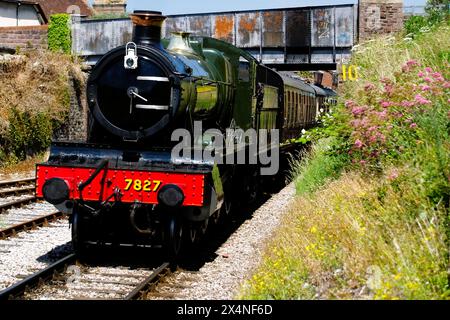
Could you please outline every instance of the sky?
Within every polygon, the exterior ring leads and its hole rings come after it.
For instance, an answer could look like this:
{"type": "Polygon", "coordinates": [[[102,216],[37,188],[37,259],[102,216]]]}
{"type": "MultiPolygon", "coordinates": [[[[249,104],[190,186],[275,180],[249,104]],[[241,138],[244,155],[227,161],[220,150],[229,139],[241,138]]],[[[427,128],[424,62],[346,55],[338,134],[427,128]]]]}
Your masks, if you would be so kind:
{"type": "MultiPolygon", "coordinates": [[[[201,0],[171,0],[167,1],[147,0],[128,0],[127,11],[131,11],[141,9],[160,11],[167,15],[179,14],[198,13],[225,11],[251,10],[260,9],[266,9],[292,7],[312,6],[357,3],[357,0],[283,0],[201,0]]],[[[426,0],[404,0],[404,6],[418,6],[425,5],[426,0]]],[[[94,1],[90,0],[91,4],[94,1]]]]}

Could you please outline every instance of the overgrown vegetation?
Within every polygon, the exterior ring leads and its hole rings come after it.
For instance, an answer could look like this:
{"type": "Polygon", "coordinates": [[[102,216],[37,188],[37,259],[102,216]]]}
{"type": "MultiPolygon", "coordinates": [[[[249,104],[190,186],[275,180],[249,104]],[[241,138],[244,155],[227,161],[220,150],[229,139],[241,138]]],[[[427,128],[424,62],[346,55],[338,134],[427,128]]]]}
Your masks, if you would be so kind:
{"type": "Polygon", "coordinates": [[[323,115],[323,127],[304,134],[301,139],[313,142],[312,152],[296,166],[294,177],[299,196],[265,256],[263,264],[242,289],[241,298],[262,299],[344,298],[357,299],[446,299],[450,297],[448,266],[449,256],[450,142],[450,29],[447,22],[438,20],[428,30],[418,29],[412,39],[402,34],[395,37],[384,37],[371,41],[356,48],[352,64],[359,66],[360,81],[345,83],[341,94],[342,100],[332,113],[323,115]]]}
{"type": "Polygon", "coordinates": [[[65,54],[40,51],[28,51],[24,55],[14,56],[9,60],[1,60],[0,69],[0,166],[9,166],[46,150],[50,144],[53,132],[65,121],[70,103],[70,88],[69,77],[73,78],[80,83],[84,81],[82,73],[78,64],[74,62],[72,57],[65,54]]]}
{"type": "Polygon", "coordinates": [[[116,19],[122,19],[129,18],[129,13],[125,13],[127,12],[123,13],[106,13],[98,14],[94,15],[89,18],[91,20],[116,19]]]}
{"type": "Polygon", "coordinates": [[[70,20],[71,18],[69,14],[55,14],[50,17],[50,21],[48,31],[48,46],[51,51],[58,52],[62,52],[67,54],[71,54],[71,50],[72,42],[71,37],[70,20]]]}

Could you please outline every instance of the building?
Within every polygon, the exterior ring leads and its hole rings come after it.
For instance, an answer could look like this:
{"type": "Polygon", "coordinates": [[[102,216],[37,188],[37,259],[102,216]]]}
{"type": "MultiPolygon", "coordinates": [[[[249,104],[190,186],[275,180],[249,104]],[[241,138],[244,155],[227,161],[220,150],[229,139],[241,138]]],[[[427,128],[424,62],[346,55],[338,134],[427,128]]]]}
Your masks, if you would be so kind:
{"type": "Polygon", "coordinates": [[[97,14],[122,14],[126,13],[126,0],[94,0],[93,8],[97,14]]]}
{"type": "Polygon", "coordinates": [[[48,20],[44,13],[40,4],[35,1],[9,0],[0,0],[0,27],[25,26],[34,26],[39,25],[46,24],[48,20]]]}
{"type": "Polygon", "coordinates": [[[92,8],[88,5],[87,0],[32,0],[35,2],[39,3],[48,21],[51,15],[60,13],[79,14],[82,16],[88,17],[93,14],[92,8]]]}
{"type": "Polygon", "coordinates": [[[0,27],[29,26],[43,25],[47,24],[52,14],[62,13],[79,14],[82,16],[91,16],[93,12],[85,0],[51,0],[0,0],[0,27]]]}

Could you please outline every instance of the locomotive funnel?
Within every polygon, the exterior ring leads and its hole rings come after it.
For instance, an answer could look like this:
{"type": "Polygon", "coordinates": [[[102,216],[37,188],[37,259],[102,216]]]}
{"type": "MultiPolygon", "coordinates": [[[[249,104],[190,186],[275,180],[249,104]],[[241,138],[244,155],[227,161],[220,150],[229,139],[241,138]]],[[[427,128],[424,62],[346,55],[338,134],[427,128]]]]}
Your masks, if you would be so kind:
{"type": "Polygon", "coordinates": [[[138,10],[131,14],[130,16],[133,23],[133,42],[141,45],[154,46],[158,48],[162,49],[161,40],[161,33],[162,25],[167,16],[163,16],[161,12],[153,11],[144,11],[138,10]]]}

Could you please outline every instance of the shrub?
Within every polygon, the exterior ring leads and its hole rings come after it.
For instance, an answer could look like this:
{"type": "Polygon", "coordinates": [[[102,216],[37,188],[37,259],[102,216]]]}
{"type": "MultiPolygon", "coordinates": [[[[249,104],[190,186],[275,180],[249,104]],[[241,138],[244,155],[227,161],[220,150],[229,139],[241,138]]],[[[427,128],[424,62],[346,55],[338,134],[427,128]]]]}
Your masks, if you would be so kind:
{"type": "Polygon", "coordinates": [[[67,54],[71,54],[71,42],[70,15],[66,14],[55,14],[50,17],[50,21],[48,31],[48,45],[50,50],[56,52],[60,51],[67,54]]]}

